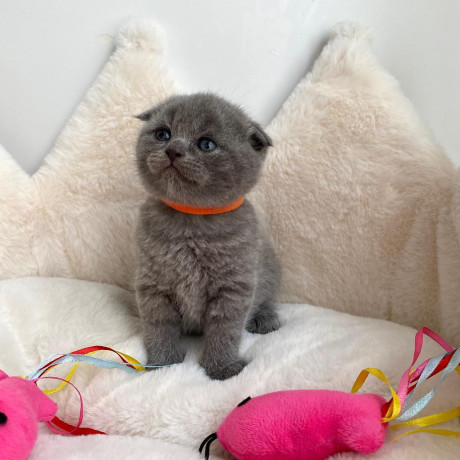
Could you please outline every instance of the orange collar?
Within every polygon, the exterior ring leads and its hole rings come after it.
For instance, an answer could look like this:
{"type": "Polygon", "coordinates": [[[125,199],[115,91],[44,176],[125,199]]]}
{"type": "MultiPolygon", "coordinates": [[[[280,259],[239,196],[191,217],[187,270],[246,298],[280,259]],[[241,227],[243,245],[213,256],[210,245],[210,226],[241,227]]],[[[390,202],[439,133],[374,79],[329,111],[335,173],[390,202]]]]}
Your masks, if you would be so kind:
{"type": "Polygon", "coordinates": [[[214,208],[210,207],[196,207],[183,204],[179,203],[171,202],[166,200],[162,200],[164,204],[180,212],[189,214],[200,215],[220,214],[235,210],[236,209],[241,206],[244,201],[244,196],[229,204],[229,205],[214,208]]]}

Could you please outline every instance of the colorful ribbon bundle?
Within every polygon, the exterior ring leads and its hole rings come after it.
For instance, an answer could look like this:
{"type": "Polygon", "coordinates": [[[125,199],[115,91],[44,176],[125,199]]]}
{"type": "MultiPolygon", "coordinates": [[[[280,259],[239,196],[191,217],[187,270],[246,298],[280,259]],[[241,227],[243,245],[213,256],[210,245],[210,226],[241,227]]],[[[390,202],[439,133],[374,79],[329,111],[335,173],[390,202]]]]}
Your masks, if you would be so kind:
{"type": "Polygon", "coordinates": [[[65,422],[56,416],[47,424],[52,431],[59,434],[85,435],[94,434],[106,434],[106,433],[86,427],[81,427],[83,419],[83,400],[80,392],[70,381],[77,367],[80,362],[85,362],[98,367],[109,369],[121,369],[131,373],[144,372],[148,368],[153,368],[166,367],[168,366],[143,365],[131,356],[108,347],[102,346],[93,346],[80,349],[68,354],[55,354],[50,356],[31,373],[26,379],[36,382],[43,379],[50,379],[62,381],[60,385],[54,389],[42,391],[46,394],[54,393],[62,389],[66,384],[70,384],[78,393],[80,400],[80,412],[78,422],[76,426],[71,425],[65,422]],[[58,365],[72,362],[76,363],[75,364],[65,378],[45,376],[45,374],[58,365]],[[114,353],[120,358],[120,362],[95,357],[91,355],[99,351],[106,351],[114,353]]]}
{"type": "Polygon", "coordinates": [[[393,441],[410,434],[422,432],[426,432],[448,436],[460,437],[460,432],[439,429],[425,428],[430,426],[448,421],[460,416],[460,406],[451,410],[420,418],[413,418],[423,410],[433,398],[443,380],[455,370],[460,377],[460,349],[454,349],[438,335],[428,328],[425,327],[418,331],[415,337],[415,345],[413,361],[400,380],[397,393],[392,387],[385,375],[379,369],[371,368],[364,369],[359,375],[350,392],[355,393],[360,389],[369,375],[373,375],[388,385],[392,394],[392,399],[382,407],[382,422],[386,423],[394,420],[398,422],[390,427],[395,428],[405,426],[416,426],[420,428],[397,436],[393,441]],[[424,335],[428,336],[444,348],[447,352],[437,357],[426,360],[413,371],[412,367],[419,357],[422,349],[424,335]],[[416,391],[425,381],[441,372],[444,371],[436,387],[411,405],[410,404],[416,391]]]}

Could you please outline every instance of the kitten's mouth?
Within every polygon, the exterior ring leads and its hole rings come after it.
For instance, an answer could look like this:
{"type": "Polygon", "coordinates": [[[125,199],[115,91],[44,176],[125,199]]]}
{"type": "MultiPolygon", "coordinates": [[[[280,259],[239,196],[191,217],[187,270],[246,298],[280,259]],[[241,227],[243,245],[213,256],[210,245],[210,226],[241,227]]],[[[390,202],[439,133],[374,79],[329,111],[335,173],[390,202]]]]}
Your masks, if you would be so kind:
{"type": "Polygon", "coordinates": [[[190,179],[173,164],[171,164],[164,168],[163,172],[171,171],[172,172],[182,179],[187,182],[194,182],[194,181],[190,179]]]}
{"type": "Polygon", "coordinates": [[[164,167],[164,171],[172,170],[179,174],[180,176],[184,176],[183,175],[174,165],[175,164],[171,164],[165,168],[164,167]]]}

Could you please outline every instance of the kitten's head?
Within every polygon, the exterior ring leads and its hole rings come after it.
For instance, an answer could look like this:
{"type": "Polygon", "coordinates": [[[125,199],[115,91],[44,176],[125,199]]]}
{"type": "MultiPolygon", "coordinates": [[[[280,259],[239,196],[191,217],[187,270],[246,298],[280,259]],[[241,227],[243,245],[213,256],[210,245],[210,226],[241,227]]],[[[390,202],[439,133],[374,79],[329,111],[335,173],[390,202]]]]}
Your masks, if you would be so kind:
{"type": "Polygon", "coordinates": [[[137,166],[144,184],[149,193],[159,198],[190,205],[210,207],[228,204],[246,194],[257,182],[265,157],[267,149],[272,143],[267,134],[238,107],[219,97],[211,94],[196,94],[188,96],[174,96],[138,116],[145,124],[140,133],[137,144],[137,166]]]}

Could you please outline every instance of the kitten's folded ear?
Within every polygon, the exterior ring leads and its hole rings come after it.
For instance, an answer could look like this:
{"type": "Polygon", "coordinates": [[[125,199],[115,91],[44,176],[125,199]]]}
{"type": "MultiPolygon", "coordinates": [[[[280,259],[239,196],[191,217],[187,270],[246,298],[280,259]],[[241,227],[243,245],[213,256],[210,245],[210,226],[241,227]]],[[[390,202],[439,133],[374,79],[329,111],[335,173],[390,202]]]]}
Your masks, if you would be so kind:
{"type": "Polygon", "coordinates": [[[249,130],[249,142],[253,149],[257,151],[260,151],[268,147],[273,145],[270,138],[258,124],[253,123],[249,130]]]}
{"type": "Polygon", "coordinates": [[[142,121],[149,121],[151,118],[153,114],[154,110],[153,108],[150,109],[141,113],[137,115],[134,115],[134,117],[139,119],[142,121]]]}
{"type": "Polygon", "coordinates": [[[148,121],[157,114],[162,111],[167,104],[169,104],[175,100],[180,98],[177,96],[170,96],[170,97],[145,111],[137,115],[134,115],[134,117],[146,122],[147,121],[148,121]]]}

